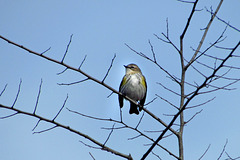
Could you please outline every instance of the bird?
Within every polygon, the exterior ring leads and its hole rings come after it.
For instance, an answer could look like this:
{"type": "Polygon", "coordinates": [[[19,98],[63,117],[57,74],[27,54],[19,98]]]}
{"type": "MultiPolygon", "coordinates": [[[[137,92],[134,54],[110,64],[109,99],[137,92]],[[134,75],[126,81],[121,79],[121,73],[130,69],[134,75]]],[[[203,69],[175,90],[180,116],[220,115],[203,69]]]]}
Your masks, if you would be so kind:
{"type": "MultiPolygon", "coordinates": [[[[125,69],[125,74],[122,80],[119,88],[119,92],[133,100],[137,101],[135,102],[141,105],[141,107],[139,107],[139,110],[137,105],[131,102],[130,103],[130,108],[129,113],[132,114],[134,113],[138,115],[140,110],[141,111],[146,99],[147,87],[147,85],[146,80],[139,67],[135,64],[131,63],[132,64],[124,65],[125,69]]],[[[121,108],[123,107],[123,96],[119,95],[118,97],[120,109],[121,108]]]]}

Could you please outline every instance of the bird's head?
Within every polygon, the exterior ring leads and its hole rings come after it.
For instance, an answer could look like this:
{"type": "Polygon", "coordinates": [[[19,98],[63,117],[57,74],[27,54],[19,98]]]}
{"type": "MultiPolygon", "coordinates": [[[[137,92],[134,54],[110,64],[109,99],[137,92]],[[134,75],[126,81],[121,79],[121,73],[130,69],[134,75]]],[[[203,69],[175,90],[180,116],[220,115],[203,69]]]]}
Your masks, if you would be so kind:
{"type": "Polygon", "coordinates": [[[126,69],[126,74],[130,74],[139,73],[140,72],[141,74],[141,71],[139,67],[135,64],[127,64],[129,65],[124,65],[124,66],[126,69]]]}

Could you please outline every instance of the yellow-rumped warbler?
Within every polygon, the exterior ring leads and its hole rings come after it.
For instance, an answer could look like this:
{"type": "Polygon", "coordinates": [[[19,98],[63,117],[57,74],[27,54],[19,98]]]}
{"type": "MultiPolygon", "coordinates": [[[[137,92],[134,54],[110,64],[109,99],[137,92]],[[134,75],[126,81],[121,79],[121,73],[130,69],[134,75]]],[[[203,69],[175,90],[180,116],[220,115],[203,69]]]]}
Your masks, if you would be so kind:
{"type": "MultiPolygon", "coordinates": [[[[126,66],[124,65],[125,69],[126,67],[126,71],[125,75],[122,80],[119,88],[119,92],[135,101],[140,103],[141,106],[143,106],[146,98],[147,86],[147,84],[144,76],[143,76],[141,71],[139,67],[135,64],[130,64],[126,66]]],[[[134,114],[139,114],[139,111],[143,110],[140,107],[138,112],[137,104],[136,106],[134,103],[130,102],[130,108],[129,113],[131,114],[136,113],[134,114]]],[[[119,104],[122,109],[123,106],[123,97],[119,95],[119,104]]]]}

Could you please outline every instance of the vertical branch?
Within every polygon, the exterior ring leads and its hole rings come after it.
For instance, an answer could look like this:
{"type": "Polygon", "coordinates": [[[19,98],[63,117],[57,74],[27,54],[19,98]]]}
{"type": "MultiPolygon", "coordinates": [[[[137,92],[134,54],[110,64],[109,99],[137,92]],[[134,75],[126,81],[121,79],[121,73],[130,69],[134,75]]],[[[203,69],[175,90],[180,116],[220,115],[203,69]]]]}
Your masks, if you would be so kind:
{"type": "MultiPolygon", "coordinates": [[[[183,160],[183,143],[182,136],[183,132],[184,122],[183,112],[186,107],[191,100],[198,94],[199,90],[201,90],[207,84],[208,80],[215,76],[218,71],[222,68],[224,63],[231,57],[233,53],[239,45],[240,42],[233,48],[231,52],[213,72],[210,76],[206,77],[205,81],[196,89],[193,95],[189,98],[188,98],[186,102],[184,104],[185,97],[184,88],[186,71],[188,67],[184,65],[183,47],[183,43],[184,37],[188,28],[196,7],[198,0],[196,0],[194,3],[191,13],[188,19],[187,23],[181,36],[180,37],[180,55],[181,65],[182,69],[180,86],[181,92],[181,96],[179,112],[175,115],[169,124],[164,130],[154,143],[151,146],[146,153],[142,156],[141,160],[144,160],[149,154],[157,144],[163,137],[164,135],[173,124],[178,117],[179,115],[180,117],[180,129],[178,134],[179,148],[179,159],[183,160]]],[[[221,5],[223,0],[221,0],[215,12],[217,13],[221,5]]],[[[211,24],[214,17],[214,15],[209,22],[210,24],[208,28],[209,28],[211,24]]],[[[193,59],[195,59],[195,55],[193,55],[193,59]]],[[[203,35],[203,37],[205,36],[207,35],[203,35]]],[[[203,40],[205,39],[204,37],[203,40]]],[[[202,40],[201,43],[203,42],[202,40]]]]}
{"type": "Polygon", "coordinates": [[[60,113],[64,107],[68,98],[68,94],[61,108],[54,118],[53,119],[52,121],[56,121],[55,120],[60,113]]]}
{"type": "Polygon", "coordinates": [[[112,67],[112,65],[114,61],[115,57],[116,59],[116,54],[114,54],[114,57],[113,57],[109,68],[108,68],[107,72],[102,81],[102,84],[104,82],[110,71],[112,67]]]}
{"type": "Polygon", "coordinates": [[[0,96],[1,97],[4,92],[5,91],[8,84],[7,84],[3,87],[5,88],[1,91],[0,96]]]}
{"type": "Polygon", "coordinates": [[[104,146],[105,146],[110,137],[113,132],[115,124],[116,123],[114,123],[108,136],[106,140],[103,145],[104,146]]]}
{"type": "Polygon", "coordinates": [[[81,63],[78,69],[79,71],[81,67],[86,59],[87,55],[85,55],[84,58],[81,63]]]}
{"type": "Polygon", "coordinates": [[[69,47],[71,43],[73,34],[70,36],[69,44],[68,42],[68,44],[64,55],[61,61],[62,64],[64,60],[68,51],[69,47]]]}
{"type": "MultiPolygon", "coordinates": [[[[179,109],[181,110],[184,104],[185,94],[185,90],[184,92],[185,86],[185,78],[186,68],[184,64],[183,47],[183,43],[184,37],[188,28],[189,28],[190,22],[192,18],[195,11],[196,6],[198,2],[198,0],[196,0],[193,5],[193,7],[187,22],[182,34],[181,33],[180,40],[180,54],[181,72],[181,79],[180,86],[181,94],[180,107],[179,109]]],[[[179,158],[182,159],[183,159],[183,139],[182,139],[184,124],[184,116],[182,111],[180,114],[180,128],[177,137],[178,137],[179,153],[179,158]]]]}
{"type": "Polygon", "coordinates": [[[211,25],[213,21],[221,6],[223,2],[223,0],[220,0],[220,1],[216,10],[212,16],[206,28],[205,29],[204,33],[195,52],[191,59],[187,65],[186,68],[187,68],[194,62],[196,57],[200,50],[205,39],[211,25]]]}
{"type": "Polygon", "coordinates": [[[17,94],[15,99],[13,103],[11,108],[13,108],[18,98],[20,92],[22,81],[22,79],[20,79],[20,81],[17,94]]]}
{"type": "Polygon", "coordinates": [[[41,78],[41,82],[39,88],[39,92],[38,93],[36,102],[33,114],[37,113],[36,112],[37,107],[39,100],[41,91],[42,83],[43,82],[41,78]]]}

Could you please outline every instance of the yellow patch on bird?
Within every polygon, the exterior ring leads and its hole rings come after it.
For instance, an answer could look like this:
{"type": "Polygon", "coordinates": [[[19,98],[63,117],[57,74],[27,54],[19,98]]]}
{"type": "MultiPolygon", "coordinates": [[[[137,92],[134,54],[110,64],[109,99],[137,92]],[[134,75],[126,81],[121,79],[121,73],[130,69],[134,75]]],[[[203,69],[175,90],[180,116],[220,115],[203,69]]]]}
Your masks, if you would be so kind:
{"type": "Polygon", "coordinates": [[[126,84],[127,80],[126,76],[124,76],[120,86],[122,86],[126,84]]]}
{"type": "Polygon", "coordinates": [[[146,83],[144,75],[141,81],[141,83],[146,89],[146,83]]]}

